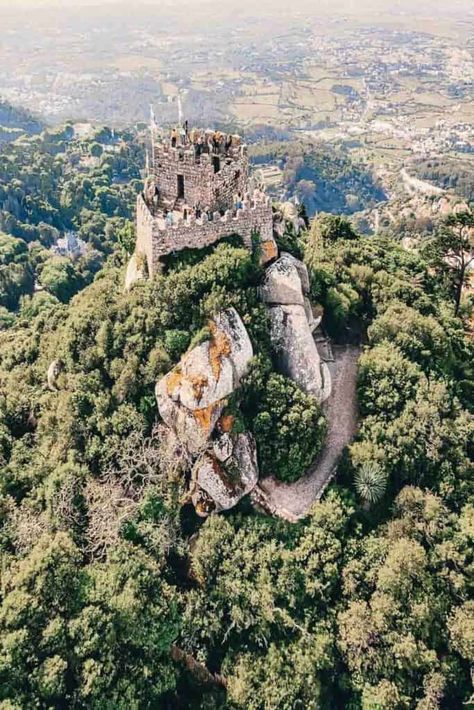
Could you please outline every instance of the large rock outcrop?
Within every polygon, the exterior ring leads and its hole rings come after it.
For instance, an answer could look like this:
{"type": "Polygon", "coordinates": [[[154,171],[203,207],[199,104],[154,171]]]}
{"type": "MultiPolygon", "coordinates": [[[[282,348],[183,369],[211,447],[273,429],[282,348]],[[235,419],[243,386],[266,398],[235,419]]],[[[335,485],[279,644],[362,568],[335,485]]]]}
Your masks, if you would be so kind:
{"type": "Polygon", "coordinates": [[[257,484],[258,470],[255,445],[250,434],[232,434],[232,417],[222,417],[228,398],[239,386],[242,378],[246,373],[253,354],[252,345],[244,325],[235,309],[231,308],[216,316],[210,324],[211,338],[197,346],[183,357],[178,365],[157,383],[156,394],[159,411],[163,420],[174,433],[194,461],[192,476],[192,499],[199,515],[207,515],[212,511],[224,510],[233,506],[257,484]]]}
{"type": "Polygon", "coordinates": [[[226,404],[226,399],[239,385],[253,355],[253,349],[245,327],[235,309],[231,308],[216,316],[211,323],[211,339],[199,345],[185,355],[177,366],[157,383],[156,392],[159,411],[165,423],[173,429],[177,435],[186,445],[190,453],[196,454],[207,445],[211,434],[226,404]]]}
{"type": "Polygon", "coordinates": [[[128,292],[136,282],[147,278],[145,263],[142,264],[143,259],[137,254],[133,254],[128,263],[125,278],[124,291],[128,292]]]}
{"type": "Polygon", "coordinates": [[[201,514],[201,501],[205,501],[205,514],[208,514],[208,499],[212,501],[216,512],[229,509],[235,506],[243,496],[252,491],[258,480],[258,469],[256,447],[253,437],[249,432],[226,439],[225,447],[217,440],[214,446],[214,450],[206,454],[196,462],[192,474],[194,485],[192,497],[197,513],[201,514]],[[222,460],[222,453],[224,447],[226,457],[222,460]],[[216,456],[216,443],[219,454],[216,456]]]}
{"type": "Polygon", "coordinates": [[[57,359],[51,362],[48,369],[47,373],[47,377],[48,387],[51,391],[57,391],[59,388],[58,384],[58,380],[60,376],[64,369],[64,364],[61,360],[57,359]]]}
{"type": "Polygon", "coordinates": [[[308,296],[309,290],[309,279],[306,267],[303,263],[289,254],[283,252],[281,257],[267,269],[260,293],[262,301],[268,305],[271,328],[271,339],[277,355],[280,370],[294,381],[306,392],[315,396],[321,401],[328,397],[331,391],[329,370],[321,361],[312,333],[316,324],[308,296]]]}
{"type": "Polygon", "coordinates": [[[288,229],[292,229],[296,235],[306,228],[305,220],[299,215],[297,206],[292,202],[288,201],[280,204],[274,215],[274,230],[278,236],[282,237],[288,229]]]}

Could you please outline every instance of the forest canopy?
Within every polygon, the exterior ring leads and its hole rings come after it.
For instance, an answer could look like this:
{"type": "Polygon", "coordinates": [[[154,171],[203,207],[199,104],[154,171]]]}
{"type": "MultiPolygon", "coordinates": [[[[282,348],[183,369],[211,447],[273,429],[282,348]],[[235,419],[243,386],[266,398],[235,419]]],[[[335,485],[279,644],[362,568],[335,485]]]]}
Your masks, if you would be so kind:
{"type": "Polygon", "coordinates": [[[231,402],[257,440],[262,474],[273,472],[286,482],[299,478],[323,446],[326,424],[318,402],[276,371],[266,312],[256,293],[263,272],[252,254],[237,242],[219,244],[201,257],[169,261],[166,271],[123,292],[125,266],[133,244],[133,203],[141,184],[139,167],[144,152],[138,136],[101,130],[89,140],[78,139],[70,126],[19,140],[0,150],[0,553],[0,706],[7,708],[153,708],[157,707],[271,709],[344,707],[365,710],[462,708],[470,701],[473,646],[473,342],[468,335],[468,306],[455,313],[455,282],[431,252],[407,252],[393,238],[360,236],[341,216],[320,215],[302,235],[286,234],[286,243],[302,254],[310,272],[312,302],[324,310],[324,326],[336,342],[356,341],[361,348],[358,379],[359,429],[323,499],[295,524],[256,511],[246,499],[228,513],[199,520],[191,505],[183,504],[184,482],[179,460],[168,457],[154,395],[154,384],[205,334],[209,318],[224,307],[235,306],[246,326],[256,355],[236,402],[231,402]],[[54,255],[50,247],[67,230],[75,231],[87,247],[79,257],[54,255]],[[52,361],[62,362],[53,387],[48,387],[47,372],[52,361]]]}

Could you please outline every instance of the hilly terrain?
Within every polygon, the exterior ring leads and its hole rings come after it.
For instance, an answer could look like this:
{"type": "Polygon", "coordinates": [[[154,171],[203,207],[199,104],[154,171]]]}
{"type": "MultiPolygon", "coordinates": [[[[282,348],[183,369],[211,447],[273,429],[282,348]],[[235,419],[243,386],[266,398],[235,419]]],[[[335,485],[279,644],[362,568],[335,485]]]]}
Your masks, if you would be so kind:
{"type": "MultiPolygon", "coordinates": [[[[306,222],[304,211],[275,199],[272,209],[281,222],[276,242],[289,259],[303,260],[312,315],[322,318],[320,334],[330,362],[341,351],[350,352],[356,403],[342,400],[326,409],[278,370],[279,353],[261,294],[266,272],[259,258],[259,242],[247,249],[237,235],[201,251],[184,250],[167,261],[162,273],[124,288],[127,264],[135,248],[134,214],[136,197],[143,188],[144,136],[141,131],[68,124],[35,132],[26,118],[21,138],[0,145],[0,704],[6,708],[228,708],[262,710],[297,707],[430,710],[466,707],[471,698],[472,616],[474,342],[468,332],[473,303],[462,287],[457,259],[466,253],[474,225],[468,208],[447,215],[409,251],[387,230],[362,235],[347,218],[390,197],[366,166],[299,144],[252,147],[258,175],[260,153],[278,164],[289,193],[296,191],[315,218],[306,222]],[[180,369],[191,353],[209,341],[215,348],[215,320],[226,310],[235,309],[246,328],[253,354],[240,388],[229,396],[222,421],[255,438],[262,489],[303,491],[316,462],[346,424],[350,438],[318,503],[297,509],[292,521],[248,496],[227,512],[200,517],[189,500],[190,468],[184,447],[170,448],[156,400],[155,386],[180,369]],[[334,427],[331,411],[342,415],[334,427]]],[[[196,381],[193,393],[199,395],[206,383],[196,381]]]]}
{"type": "Polygon", "coordinates": [[[7,102],[0,100],[0,142],[13,140],[24,133],[31,134],[35,134],[40,132],[45,125],[38,119],[34,118],[32,114],[23,109],[14,107],[7,102]]]}

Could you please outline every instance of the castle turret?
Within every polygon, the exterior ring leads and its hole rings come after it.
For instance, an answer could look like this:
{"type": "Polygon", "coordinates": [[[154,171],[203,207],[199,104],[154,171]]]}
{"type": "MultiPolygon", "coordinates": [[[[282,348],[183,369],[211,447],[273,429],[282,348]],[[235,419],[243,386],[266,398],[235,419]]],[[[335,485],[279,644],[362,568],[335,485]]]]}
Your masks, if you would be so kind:
{"type": "Polygon", "coordinates": [[[239,136],[212,131],[183,130],[179,133],[174,129],[168,135],[157,137],[155,127],[152,131],[151,164],[143,193],[137,199],[137,252],[146,255],[149,273],[153,276],[160,268],[160,257],[185,248],[202,248],[232,234],[239,234],[248,248],[252,248],[252,233],[259,232],[263,257],[267,261],[277,256],[276,244],[273,239],[273,219],[270,201],[261,191],[250,189],[247,149],[239,136]]]}

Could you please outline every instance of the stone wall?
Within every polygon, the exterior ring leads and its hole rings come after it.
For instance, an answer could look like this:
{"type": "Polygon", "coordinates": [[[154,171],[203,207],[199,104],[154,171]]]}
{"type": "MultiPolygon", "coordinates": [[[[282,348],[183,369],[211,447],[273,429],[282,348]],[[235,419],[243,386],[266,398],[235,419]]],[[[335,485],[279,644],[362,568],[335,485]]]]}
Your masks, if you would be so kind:
{"type": "Polygon", "coordinates": [[[153,254],[153,250],[154,234],[158,232],[155,218],[152,215],[142,195],[139,195],[137,199],[136,224],[136,244],[135,253],[145,255],[148,267],[148,271],[150,275],[154,273],[153,254]]]}
{"type": "Polygon", "coordinates": [[[228,210],[223,217],[217,211],[210,222],[205,215],[200,220],[191,215],[186,221],[181,220],[171,226],[161,227],[162,222],[152,216],[141,194],[137,202],[137,252],[146,255],[149,273],[153,275],[160,270],[160,260],[163,256],[187,248],[201,248],[209,246],[223,238],[235,234],[241,236],[247,248],[252,249],[252,232],[257,231],[260,235],[260,240],[262,244],[263,260],[268,261],[276,256],[276,247],[273,237],[273,215],[270,200],[265,196],[256,200],[245,200],[242,208],[234,214],[228,210]]]}
{"type": "Polygon", "coordinates": [[[174,204],[178,197],[178,176],[182,176],[184,183],[184,201],[192,208],[200,204],[201,208],[224,209],[232,207],[235,193],[245,193],[248,177],[248,161],[244,145],[238,150],[235,157],[220,155],[215,157],[219,160],[219,171],[215,173],[213,160],[214,156],[208,153],[203,153],[198,160],[194,153],[194,149],[175,148],[165,145],[157,145],[155,149],[154,162],[152,169],[152,174],[160,193],[160,200],[174,204]]]}

